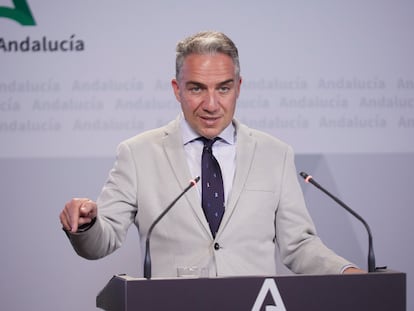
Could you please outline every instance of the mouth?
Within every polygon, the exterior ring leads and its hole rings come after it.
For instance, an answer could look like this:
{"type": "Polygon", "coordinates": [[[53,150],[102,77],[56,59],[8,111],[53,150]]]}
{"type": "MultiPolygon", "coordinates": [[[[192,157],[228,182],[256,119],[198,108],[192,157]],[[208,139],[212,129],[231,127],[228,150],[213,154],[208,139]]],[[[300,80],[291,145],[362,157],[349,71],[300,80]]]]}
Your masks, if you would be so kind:
{"type": "Polygon", "coordinates": [[[211,117],[213,116],[200,116],[201,121],[206,125],[209,126],[213,126],[219,121],[221,117],[219,116],[211,117]]]}

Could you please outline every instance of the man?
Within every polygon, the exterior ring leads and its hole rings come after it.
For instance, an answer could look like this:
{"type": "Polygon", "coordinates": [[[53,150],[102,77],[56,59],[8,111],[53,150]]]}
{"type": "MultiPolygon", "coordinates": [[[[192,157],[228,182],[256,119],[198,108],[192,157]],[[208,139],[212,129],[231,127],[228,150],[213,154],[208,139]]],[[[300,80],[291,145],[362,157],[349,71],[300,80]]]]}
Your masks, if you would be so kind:
{"type": "Polygon", "coordinates": [[[350,262],[338,256],[326,247],[316,235],[314,226],[307,211],[298,181],[291,147],[270,135],[248,128],[233,118],[242,82],[237,48],[226,35],[216,32],[202,32],[185,39],[177,44],[176,77],[171,82],[177,100],[181,103],[182,115],[164,127],[143,133],[125,141],[119,145],[116,163],[96,203],[86,198],[74,199],[67,203],[59,218],[76,252],[85,258],[94,259],[106,256],[121,246],[129,227],[133,222],[137,226],[142,245],[151,224],[169,203],[187,186],[190,179],[203,174],[200,186],[190,190],[156,226],[151,237],[152,271],[153,276],[164,277],[176,276],[177,267],[194,267],[207,268],[210,276],[263,275],[276,275],[275,251],[278,246],[283,263],[295,273],[327,273],[358,272],[350,262]],[[214,151],[210,158],[218,160],[219,189],[213,193],[218,200],[225,200],[212,210],[204,202],[210,183],[201,167],[204,141],[215,142],[206,149],[214,151]]]}

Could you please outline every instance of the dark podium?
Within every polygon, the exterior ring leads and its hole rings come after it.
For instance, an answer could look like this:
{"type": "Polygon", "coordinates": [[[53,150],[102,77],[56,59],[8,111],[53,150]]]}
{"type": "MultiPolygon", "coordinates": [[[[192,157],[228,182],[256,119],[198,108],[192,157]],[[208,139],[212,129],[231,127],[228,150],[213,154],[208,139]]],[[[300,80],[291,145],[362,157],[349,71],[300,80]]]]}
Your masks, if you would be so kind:
{"type": "Polygon", "coordinates": [[[108,311],[133,310],[235,310],[254,310],[294,311],[299,310],[316,311],[331,310],[340,311],[344,310],[385,311],[392,311],[406,310],[406,274],[389,270],[365,274],[333,275],[291,275],[272,277],[184,278],[158,279],[139,279],[124,275],[114,276],[96,297],[97,307],[108,311]]]}

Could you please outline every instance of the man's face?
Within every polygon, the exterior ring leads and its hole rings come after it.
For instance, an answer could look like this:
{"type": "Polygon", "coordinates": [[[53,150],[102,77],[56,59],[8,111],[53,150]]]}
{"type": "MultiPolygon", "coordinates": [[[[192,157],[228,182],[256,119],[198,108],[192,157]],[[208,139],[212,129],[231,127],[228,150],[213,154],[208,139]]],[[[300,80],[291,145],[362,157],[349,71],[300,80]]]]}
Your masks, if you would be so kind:
{"type": "Polygon", "coordinates": [[[218,53],[214,55],[206,55],[192,54],[186,57],[177,80],[173,78],[172,85],[176,98],[181,103],[181,107],[185,118],[190,125],[198,134],[207,138],[211,139],[219,135],[231,122],[233,118],[237,99],[239,95],[241,82],[241,78],[236,76],[234,63],[230,57],[222,53],[218,53]]]}

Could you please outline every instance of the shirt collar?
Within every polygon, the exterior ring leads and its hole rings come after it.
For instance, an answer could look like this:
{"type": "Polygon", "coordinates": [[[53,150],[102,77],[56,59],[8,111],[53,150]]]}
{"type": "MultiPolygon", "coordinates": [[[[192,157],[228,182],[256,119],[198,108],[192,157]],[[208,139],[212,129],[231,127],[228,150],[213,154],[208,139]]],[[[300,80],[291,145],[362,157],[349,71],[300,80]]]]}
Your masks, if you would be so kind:
{"type": "MultiPolygon", "coordinates": [[[[183,141],[184,145],[185,145],[195,140],[200,137],[200,135],[194,131],[185,119],[183,115],[181,113],[180,120],[180,124],[183,141]]],[[[235,144],[235,139],[236,133],[234,125],[232,121],[220,134],[219,136],[223,142],[224,142],[231,145],[235,144]]]]}

